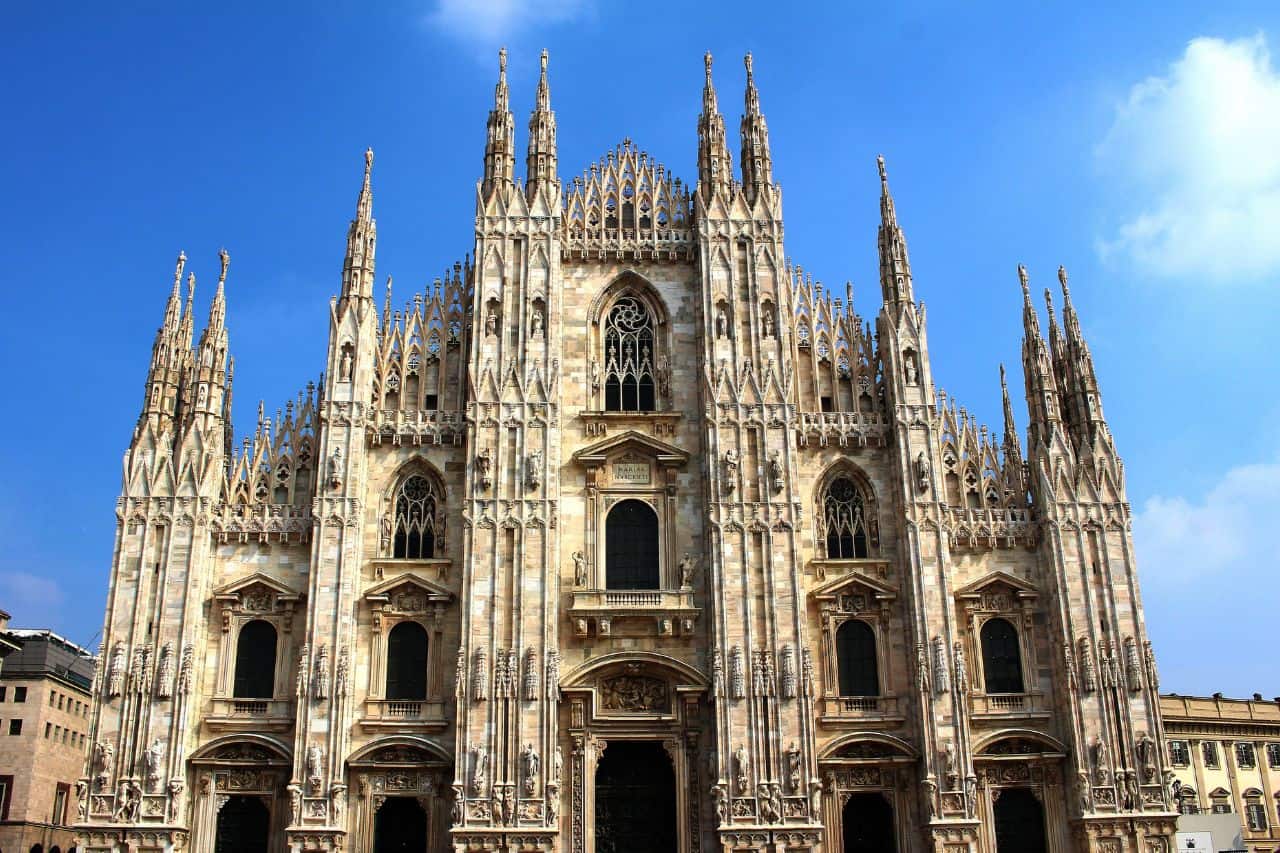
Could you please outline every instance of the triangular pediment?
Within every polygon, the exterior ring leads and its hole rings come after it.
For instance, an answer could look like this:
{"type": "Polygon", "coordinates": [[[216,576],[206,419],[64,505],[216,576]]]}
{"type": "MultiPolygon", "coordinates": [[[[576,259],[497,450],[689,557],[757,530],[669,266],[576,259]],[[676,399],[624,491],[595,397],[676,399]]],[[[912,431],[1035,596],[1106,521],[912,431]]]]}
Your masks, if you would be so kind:
{"type": "Polygon", "coordinates": [[[423,601],[433,603],[441,602],[446,603],[454,599],[453,593],[439,584],[410,571],[385,580],[366,590],[363,597],[369,602],[396,605],[396,609],[408,610],[423,609],[418,607],[402,607],[397,604],[397,600],[404,596],[415,597],[423,601]]]}
{"type": "Polygon", "coordinates": [[[257,572],[229,583],[214,590],[213,598],[225,601],[246,599],[257,596],[258,601],[262,601],[262,596],[272,596],[280,603],[296,601],[304,597],[279,581],[261,572],[257,572]]]}
{"type": "Polygon", "coordinates": [[[620,434],[607,437],[576,452],[573,456],[574,461],[585,466],[596,467],[604,464],[609,457],[626,450],[654,459],[665,467],[681,467],[688,463],[689,454],[680,448],[635,430],[629,430],[620,434]]]}
{"type": "Polygon", "coordinates": [[[956,592],[956,596],[961,598],[970,597],[978,597],[991,590],[992,587],[1005,586],[1009,587],[1017,598],[1036,597],[1040,592],[1035,586],[1004,571],[997,571],[986,575],[962,588],[956,592]]]}
{"type": "Polygon", "coordinates": [[[810,593],[816,601],[835,601],[843,595],[864,592],[877,600],[891,600],[897,597],[897,591],[880,580],[857,571],[832,578],[816,587],[810,593]]]}

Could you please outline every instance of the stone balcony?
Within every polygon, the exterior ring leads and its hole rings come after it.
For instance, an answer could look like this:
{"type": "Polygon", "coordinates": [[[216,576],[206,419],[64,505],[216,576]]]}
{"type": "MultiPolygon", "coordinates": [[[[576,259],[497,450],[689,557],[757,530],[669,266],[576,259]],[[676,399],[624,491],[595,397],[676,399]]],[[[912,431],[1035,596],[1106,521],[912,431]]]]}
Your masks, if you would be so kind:
{"type": "Polygon", "coordinates": [[[401,730],[439,730],[447,726],[444,702],[429,700],[377,699],[371,698],[364,701],[364,712],[360,722],[361,729],[369,730],[392,729],[401,730]]]}
{"type": "Polygon", "coordinates": [[[945,516],[949,529],[952,547],[961,550],[988,550],[998,548],[1012,548],[1016,546],[1035,547],[1037,526],[1029,509],[1021,508],[968,508],[947,506],[945,516]]]}
{"type": "Polygon", "coordinates": [[[385,442],[395,446],[406,444],[418,446],[424,444],[461,446],[465,439],[467,422],[462,411],[380,409],[371,412],[366,427],[366,433],[371,445],[377,446],[385,442]]]}
{"type": "Polygon", "coordinates": [[[992,720],[1043,719],[1051,716],[1046,704],[1044,695],[1040,693],[1025,693],[995,694],[975,693],[970,696],[972,712],[975,719],[992,720]]]}
{"type": "Polygon", "coordinates": [[[873,412],[822,412],[802,411],[797,414],[794,426],[797,447],[815,446],[826,447],[833,444],[842,447],[885,447],[889,433],[888,423],[882,414],[873,412]]]}
{"type": "Polygon", "coordinates": [[[598,636],[689,636],[693,634],[695,622],[700,611],[694,604],[692,588],[653,590],[574,590],[569,609],[569,615],[574,634],[579,637],[598,636]]]}
{"type": "Polygon", "coordinates": [[[293,699],[252,699],[219,697],[212,700],[212,711],[204,720],[209,728],[216,731],[286,731],[294,726],[295,714],[293,699]]]}
{"type": "Polygon", "coordinates": [[[898,696],[867,696],[851,697],[825,696],[820,699],[819,710],[819,722],[828,727],[856,727],[875,722],[898,723],[905,719],[900,712],[898,696]]]}

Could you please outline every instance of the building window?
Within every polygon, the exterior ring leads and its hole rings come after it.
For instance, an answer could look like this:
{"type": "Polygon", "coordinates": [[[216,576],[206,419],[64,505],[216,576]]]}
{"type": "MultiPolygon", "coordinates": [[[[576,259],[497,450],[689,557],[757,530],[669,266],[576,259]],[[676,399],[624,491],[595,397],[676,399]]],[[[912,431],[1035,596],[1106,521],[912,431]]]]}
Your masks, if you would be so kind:
{"type": "Polygon", "coordinates": [[[836,646],[839,686],[839,695],[843,697],[874,697],[879,695],[878,673],[875,634],[871,626],[860,620],[854,619],[843,622],[836,633],[836,646]]]}
{"type": "Polygon", "coordinates": [[[606,589],[660,589],[659,529],[658,518],[653,508],[643,501],[632,499],[619,502],[610,511],[606,520],[606,589]]]}
{"type": "Polygon", "coordinates": [[[419,701],[427,698],[427,661],[428,639],[426,630],[417,622],[403,621],[396,625],[389,634],[387,648],[386,695],[387,700],[419,701]]]}
{"type": "Polygon", "coordinates": [[[0,686],[0,702],[6,701],[7,686],[0,686]]]}
{"type": "Polygon", "coordinates": [[[1219,764],[1216,743],[1212,741],[1203,741],[1201,746],[1203,762],[1207,768],[1218,768],[1219,764]]]}
{"type": "Polygon", "coordinates": [[[869,556],[867,525],[865,513],[866,502],[862,493],[850,478],[842,476],[832,480],[822,498],[818,522],[821,541],[825,539],[826,555],[827,559],[865,558],[869,556]]]}
{"type": "Polygon", "coordinates": [[[1001,694],[1022,693],[1024,689],[1018,635],[1016,629],[1008,620],[1001,618],[991,618],[984,623],[981,630],[982,659],[986,694],[1001,694]]]}
{"type": "Polygon", "coordinates": [[[1255,832],[1266,832],[1268,828],[1266,812],[1260,802],[1248,802],[1245,807],[1246,813],[1246,818],[1249,830],[1255,832]]]}
{"type": "Polygon", "coordinates": [[[1232,812],[1232,809],[1228,793],[1221,789],[1217,789],[1211,795],[1211,812],[1215,814],[1228,814],[1232,812]]]}
{"type": "Polygon", "coordinates": [[[436,555],[438,535],[440,531],[439,496],[430,478],[422,475],[414,475],[405,479],[396,494],[395,507],[393,557],[407,559],[430,559],[436,555]]]}
{"type": "Polygon", "coordinates": [[[14,696],[13,701],[17,703],[27,702],[27,686],[15,686],[14,691],[14,696]]]}
{"type": "Polygon", "coordinates": [[[69,786],[64,783],[58,783],[55,795],[53,810],[51,818],[51,823],[55,825],[66,825],[66,809],[69,792],[69,786]]]}
{"type": "Polygon", "coordinates": [[[1276,769],[1280,768],[1280,743],[1270,743],[1266,745],[1266,750],[1268,765],[1271,769],[1276,769]]]}
{"type": "Polygon", "coordinates": [[[1177,793],[1178,801],[1178,813],[1186,815],[1194,815],[1199,813],[1198,800],[1195,790],[1187,786],[1183,786],[1177,793]]]}
{"type": "Polygon", "coordinates": [[[51,737],[52,729],[52,723],[46,722],[45,732],[44,735],[45,739],[49,739],[51,737]]]}
{"type": "Polygon", "coordinates": [[[12,736],[21,735],[23,719],[11,719],[9,722],[8,734],[12,736]]]}
{"type": "Polygon", "coordinates": [[[4,775],[0,777],[0,821],[4,821],[9,819],[10,794],[13,786],[13,775],[4,775]]]}
{"type": "Polygon", "coordinates": [[[1235,753],[1238,766],[1245,769],[1251,769],[1255,767],[1256,763],[1254,749],[1252,743],[1235,743],[1235,753]]]}
{"type": "Polygon", "coordinates": [[[1187,766],[1189,763],[1189,756],[1188,745],[1186,741],[1174,740],[1169,742],[1169,751],[1171,763],[1176,766],[1187,766]]]}
{"type": "Polygon", "coordinates": [[[237,642],[233,694],[233,698],[256,699],[269,699],[274,697],[274,688],[277,647],[277,633],[274,625],[262,620],[254,620],[247,623],[241,628],[237,642]]]}
{"type": "Polygon", "coordinates": [[[655,322],[652,311],[636,296],[623,296],[614,303],[608,314],[604,337],[605,389],[605,411],[635,411],[642,412],[655,411],[655,322]]]}

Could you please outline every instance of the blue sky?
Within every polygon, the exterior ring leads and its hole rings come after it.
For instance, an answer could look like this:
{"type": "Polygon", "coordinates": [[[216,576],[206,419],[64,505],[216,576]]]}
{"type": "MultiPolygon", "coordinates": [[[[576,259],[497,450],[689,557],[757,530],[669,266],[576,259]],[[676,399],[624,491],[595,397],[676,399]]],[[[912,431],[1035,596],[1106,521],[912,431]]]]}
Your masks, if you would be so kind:
{"type": "Polygon", "coordinates": [[[935,379],[985,422],[999,422],[998,362],[1019,374],[1020,300],[1015,264],[1026,263],[1037,291],[1065,263],[1102,378],[1106,410],[1127,467],[1145,604],[1167,691],[1280,694],[1265,638],[1280,603],[1272,542],[1280,501],[1280,456],[1276,453],[1274,321],[1280,298],[1280,122],[1280,8],[1273,3],[1166,3],[1141,14],[1117,3],[1019,4],[910,3],[779,8],[767,2],[651,7],[586,0],[429,0],[416,3],[325,3],[322,10],[226,3],[215,13],[178,12],[172,4],[20,5],[6,11],[4,163],[10,203],[0,209],[6,301],[0,334],[7,414],[0,427],[0,603],[20,626],[47,626],[95,647],[110,563],[121,458],[137,415],[149,351],[179,248],[190,256],[201,312],[212,295],[219,246],[231,251],[228,321],[236,368],[237,435],[251,428],[259,398],[273,411],[322,369],[328,297],[335,292],[366,145],[374,147],[380,274],[395,274],[399,302],[470,250],[474,195],[500,43],[508,46],[520,152],[542,47],[551,50],[552,99],[559,123],[561,177],[569,178],[628,135],[688,182],[694,179],[703,51],[716,54],[715,77],[735,150],[747,49],[752,51],[785,203],[788,254],[830,286],[853,280],[859,312],[876,314],[877,153],[884,153],[911,249],[918,296],[928,303],[935,379]]]}

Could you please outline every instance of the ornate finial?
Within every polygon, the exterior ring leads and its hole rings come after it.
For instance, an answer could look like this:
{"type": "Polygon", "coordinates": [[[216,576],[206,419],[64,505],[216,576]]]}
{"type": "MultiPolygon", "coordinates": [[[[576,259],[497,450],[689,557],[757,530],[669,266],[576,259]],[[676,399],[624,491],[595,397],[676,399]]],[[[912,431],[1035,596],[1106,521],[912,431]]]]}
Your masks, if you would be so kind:
{"type": "Polygon", "coordinates": [[[1006,372],[1005,367],[1002,362],[999,366],[1000,374],[1000,380],[1002,389],[1007,395],[1007,391],[1006,372]]]}
{"type": "Polygon", "coordinates": [[[748,51],[744,58],[744,64],[749,80],[753,74],[753,60],[751,52],[748,51]]]}
{"type": "Polygon", "coordinates": [[[1068,274],[1064,266],[1060,265],[1058,269],[1058,278],[1062,287],[1064,294],[1069,294],[1068,281],[1068,274]]]}
{"type": "Polygon", "coordinates": [[[1044,295],[1049,315],[1051,320],[1053,319],[1054,309],[1051,291],[1046,287],[1044,291],[1044,295]]]}
{"type": "Polygon", "coordinates": [[[710,79],[712,68],[713,58],[712,53],[708,50],[704,56],[705,69],[707,78],[710,79]]]}
{"type": "Polygon", "coordinates": [[[545,76],[548,64],[548,50],[544,48],[541,52],[540,61],[541,73],[545,76]]]}
{"type": "Polygon", "coordinates": [[[181,279],[187,258],[186,257],[185,252],[180,250],[176,263],[175,276],[174,282],[176,287],[181,279]]]}
{"type": "Polygon", "coordinates": [[[373,163],[374,156],[372,147],[367,147],[365,154],[365,174],[366,178],[370,175],[373,163]]]}
{"type": "Polygon", "coordinates": [[[883,155],[877,155],[877,162],[879,175],[882,185],[887,186],[887,172],[883,155]]]}
{"type": "Polygon", "coordinates": [[[219,282],[220,284],[224,282],[226,277],[229,265],[229,253],[223,248],[219,250],[220,270],[219,282]]]}
{"type": "Polygon", "coordinates": [[[507,65],[507,52],[505,47],[502,47],[499,52],[500,68],[500,75],[505,77],[507,65]]]}
{"type": "Polygon", "coordinates": [[[1029,280],[1026,266],[1019,264],[1017,269],[1020,282],[1024,295],[1029,298],[1029,280]]]}

